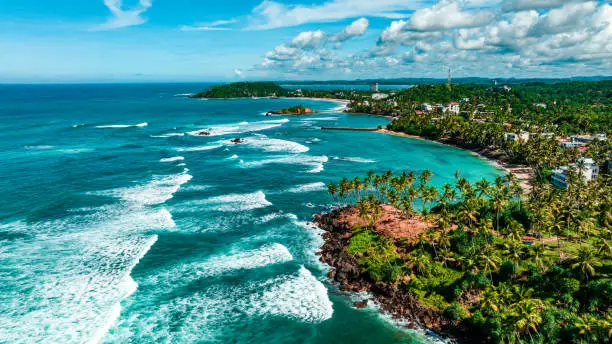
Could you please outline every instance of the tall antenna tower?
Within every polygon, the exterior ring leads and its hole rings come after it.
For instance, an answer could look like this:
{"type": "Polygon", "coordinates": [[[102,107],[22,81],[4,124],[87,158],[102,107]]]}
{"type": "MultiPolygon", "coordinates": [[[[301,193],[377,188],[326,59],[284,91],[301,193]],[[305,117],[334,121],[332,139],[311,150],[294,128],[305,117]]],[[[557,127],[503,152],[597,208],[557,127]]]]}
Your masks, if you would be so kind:
{"type": "Polygon", "coordinates": [[[448,71],[448,87],[451,88],[452,86],[451,72],[451,68],[449,66],[448,71]]]}

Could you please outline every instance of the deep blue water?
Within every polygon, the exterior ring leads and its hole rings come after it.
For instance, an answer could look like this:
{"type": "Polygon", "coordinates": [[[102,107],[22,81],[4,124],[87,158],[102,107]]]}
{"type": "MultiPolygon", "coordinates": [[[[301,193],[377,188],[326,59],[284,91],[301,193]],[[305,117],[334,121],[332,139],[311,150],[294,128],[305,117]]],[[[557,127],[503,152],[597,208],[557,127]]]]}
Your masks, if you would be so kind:
{"type": "Polygon", "coordinates": [[[0,159],[2,205],[0,223],[0,342],[19,343],[158,342],[181,343],[419,343],[431,341],[420,333],[399,328],[373,308],[358,310],[351,307],[356,297],[340,293],[326,278],[327,269],[314,256],[321,243],[319,232],[308,223],[313,213],[327,210],[333,204],[323,185],[344,177],[363,176],[369,169],[377,172],[432,169],[436,185],[453,179],[457,168],[469,179],[493,178],[497,171],[490,165],[466,152],[438,144],[366,132],[320,131],[322,125],[373,127],[387,122],[379,117],[340,114],[332,102],[299,101],[323,112],[309,117],[264,117],[263,112],[295,105],[295,100],[191,100],[181,94],[196,92],[205,85],[154,85],[0,86],[0,159]],[[244,144],[235,145],[228,140],[238,137],[245,139],[244,144]],[[197,136],[199,130],[208,130],[211,136],[197,136]]]}

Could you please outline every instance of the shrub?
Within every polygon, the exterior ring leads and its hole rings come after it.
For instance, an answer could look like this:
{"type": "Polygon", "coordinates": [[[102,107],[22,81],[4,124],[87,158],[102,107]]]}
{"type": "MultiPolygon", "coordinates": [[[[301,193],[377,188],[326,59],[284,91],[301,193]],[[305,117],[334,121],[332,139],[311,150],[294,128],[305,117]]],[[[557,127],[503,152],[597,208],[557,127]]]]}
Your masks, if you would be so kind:
{"type": "Polygon", "coordinates": [[[450,306],[446,308],[445,313],[444,313],[447,318],[452,321],[457,322],[467,317],[467,313],[459,303],[455,301],[450,306]]]}
{"type": "Polygon", "coordinates": [[[505,260],[500,267],[499,272],[499,276],[501,281],[507,281],[511,279],[518,271],[518,267],[511,261],[509,260],[505,260]]]}
{"type": "Polygon", "coordinates": [[[359,257],[358,261],[361,268],[373,281],[395,282],[401,273],[402,269],[396,249],[391,239],[379,235],[368,229],[363,229],[354,232],[349,241],[347,252],[352,255],[359,257]]]}

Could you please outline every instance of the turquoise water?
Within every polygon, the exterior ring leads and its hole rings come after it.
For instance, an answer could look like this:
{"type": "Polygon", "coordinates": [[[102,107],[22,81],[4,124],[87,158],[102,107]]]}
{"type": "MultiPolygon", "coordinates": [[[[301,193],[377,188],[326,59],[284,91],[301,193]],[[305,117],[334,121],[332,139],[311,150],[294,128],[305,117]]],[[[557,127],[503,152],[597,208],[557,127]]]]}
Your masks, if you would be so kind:
{"type": "Polygon", "coordinates": [[[452,180],[458,167],[468,179],[493,178],[497,172],[492,166],[464,151],[428,142],[364,132],[321,131],[318,127],[334,125],[371,127],[387,123],[382,118],[337,113],[338,103],[299,101],[323,112],[309,117],[264,117],[263,112],[294,105],[296,100],[190,100],[181,94],[197,91],[206,85],[81,85],[77,86],[0,86],[0,159],[2,204],[0,215],[0,341],[12,343],[126,343],[130,342],[205,343],[420,343],[432,340],[420,333],[400,329],[374,309],[358,310],[351,308],[356,298],[340,293],[326,278],[327,270],[314,255],[321,243],[318,231],[307,224],[313,213],[328,210],[332,203],[323,184],[372,171],[376,172],[432,169],[436,185],[452,180]],[[228,141],[239,136],[246,143],[237,145],[228,141]],[[205,128],[212,136],[193,135],[205,128]]]}

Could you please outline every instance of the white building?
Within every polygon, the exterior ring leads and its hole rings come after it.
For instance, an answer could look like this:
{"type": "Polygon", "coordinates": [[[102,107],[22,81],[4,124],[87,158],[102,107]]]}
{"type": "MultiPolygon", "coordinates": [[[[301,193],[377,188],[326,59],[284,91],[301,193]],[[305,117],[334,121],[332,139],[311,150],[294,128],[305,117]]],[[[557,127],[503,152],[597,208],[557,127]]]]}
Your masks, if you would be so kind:
{"type": "Polygon", "coordinates": [[[370,91],[373,92],[378,92],[379,90],[379,84],[377,83],[373,84],[371,84],[370,87],[370,91]]]}
{"type": "Polygon", "coordinates": [[[599,167],[592,158],[580,158],[577,163],[570,166],[562,166],[552,171],[552,181],[553,185],[563,188],[567,188],[568,183],[567,180],[568,171],[570,167],[574,169],[579,175],[587,183],[596,179],[599,173],[599,167]]]}
{"type": "Polygon", "coordinates": [[[421,110],[426,112],[430,112],[433,111],[433,108],[431,104],[427,103],[423,103],[421,106],[421,110]]]}
{"type": "Polygon", "coordinates": [[[507,140],[526,142],[527,141],[530,139],[530,133],[526,132],[521,132],[519,133],[504,133],[504,138],[507,140]]]}
{"type": "Polygon", "coordinates": [[[580,135],[572,136],[571,138],[571,142],[588,143],[589,143],[594,140],[603,141],[607,140],[607,135],[604,133],[599,133],[601,134],[591,135],[580,135]]]}
{"type": "Polygon", "coordinates": [[[380,100],[385,99],[389,97],[389,95],[384,93],[375,93],[372,95],[372,99],[375,100],[380,100]]]}
{"type": "Polygon", "coordinates": [[[452,102],[448,105],[447,110],[448,112],[453,113],[457,115],[460,113],[460,107],[459,103],[455,102],[452,102]]]}

